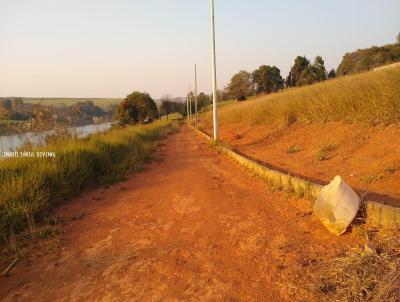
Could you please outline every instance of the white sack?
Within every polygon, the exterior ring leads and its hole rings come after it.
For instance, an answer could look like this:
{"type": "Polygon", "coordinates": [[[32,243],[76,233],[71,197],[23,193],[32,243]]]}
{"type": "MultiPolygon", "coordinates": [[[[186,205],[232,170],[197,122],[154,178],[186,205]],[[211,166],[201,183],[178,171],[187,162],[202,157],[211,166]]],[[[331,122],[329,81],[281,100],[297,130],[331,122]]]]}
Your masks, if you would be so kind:
{"type": "Polygon", "coordinates": [[[317,200],[314,205],[313,210],[315,214],[325,226],[329,230],[333,233],[339,235],[343,234],[354,219],[360,207],[360,198],[348,184],[344,182],[340,176],[336,176],[331,183],[323,188],[320,193],[317,200]]]}

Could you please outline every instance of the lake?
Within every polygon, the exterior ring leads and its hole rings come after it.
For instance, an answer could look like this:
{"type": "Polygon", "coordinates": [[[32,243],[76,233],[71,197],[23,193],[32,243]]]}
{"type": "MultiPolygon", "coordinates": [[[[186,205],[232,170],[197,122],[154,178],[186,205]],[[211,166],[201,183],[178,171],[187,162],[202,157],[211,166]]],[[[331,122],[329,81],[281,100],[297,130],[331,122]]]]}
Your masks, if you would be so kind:
{"type": "MultiPolygon", "coordinates": [[[[54,130],[48,130],[50,131],[34,132],[29,132],[21,134],[0,136],[0,156],[2,156],[3,152],[8,152],[15,151],[24,146],[27,142],[35,146],[41,145],[45,142],[45,138],[49,135],[54,134],[54,130]]],[[[91,134],[108,131],[111,127],[111,123],[107,122],[105,123],[95,124],[77,127],[68,128],[68,132],[72,134],[76,133],[78,138],[83,138],[91,134]]]]}

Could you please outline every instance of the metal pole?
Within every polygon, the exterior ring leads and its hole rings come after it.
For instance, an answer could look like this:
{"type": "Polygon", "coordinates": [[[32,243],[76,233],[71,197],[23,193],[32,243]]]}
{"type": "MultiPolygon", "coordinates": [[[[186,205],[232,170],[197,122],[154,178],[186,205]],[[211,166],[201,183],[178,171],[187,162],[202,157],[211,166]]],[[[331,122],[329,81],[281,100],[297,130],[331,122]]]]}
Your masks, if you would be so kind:
{"type": "Polygon", "coordinates": [[[215,20],[214,11],[214,0],[211,0],[211,20],[212,42],[212,74],[213,96],[213,114],[214,136],[214,141],[218,141],[218,125],[217,106],[217,89],[216,68],[216,57],[215,36],[215,25],[214,18],[215,20]]]}
{"type": "Polygon", "coordinates": [[[186,97],[187,105],[187,119],[189,120],[190,119],[189,108],[189,97],[187,93],[187,99],[186,97]]]}
{"type": "Polygon", "coordinates": [[[195,124],[197,128],[198,125],[198,103],[197,86],[197,66],[195,63],[195,97],[194,95],[195,99],[195,124]]]}

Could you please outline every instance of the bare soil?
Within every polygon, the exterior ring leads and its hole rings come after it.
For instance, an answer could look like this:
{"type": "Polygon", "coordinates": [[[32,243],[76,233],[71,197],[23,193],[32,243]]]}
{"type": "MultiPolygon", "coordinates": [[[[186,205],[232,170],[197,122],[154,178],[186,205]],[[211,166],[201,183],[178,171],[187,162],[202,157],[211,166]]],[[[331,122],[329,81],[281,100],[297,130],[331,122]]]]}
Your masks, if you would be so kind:
{"type": "MultiPolygon", "coordinates": [[[[220,128],[220,135],[222,140],[236,149],[255,159],[260,160],[278,170],[323,184],[330,182],[336,175],[340,176],[362,195],[369,199],[389,204],[395,206],[400,206],[400,125],[370,127],[366,125],[338,123],[331,122],[322,124],[305,124],[297,123],[287,127],[276,125],[252,125],[241,123],[222,124],[220,128]],[[328,146],[329,151],[320,151],[328,146]]],[[[210,124],[204,128],[209,133],[213,133],[210,124]]]]}
{"type": "Polygon", "coordinates": [[[304,285],[305,273],[310,265],[318,265],[319,259],[337,256],[351,247],[361,247],[365,242],[354,228],[340,237],[330,234],[310,212],[308,201],[288,196],[281,192],[272,192],[265,183],[251,175],[239,165],[209,147],[206,141],[184,125],[179,132],[169,137],[157,153],[158,159],[148,166],[145,171],[131,176],[124,182],[108,187],[96,189],[60,207],[58,211],[64,221],[63,246],[57,249],[33,250],[18,262],[8,276],[0,279],[0,301],[7,301],[301,301],[307,299],[307,289],[304,285]]]}

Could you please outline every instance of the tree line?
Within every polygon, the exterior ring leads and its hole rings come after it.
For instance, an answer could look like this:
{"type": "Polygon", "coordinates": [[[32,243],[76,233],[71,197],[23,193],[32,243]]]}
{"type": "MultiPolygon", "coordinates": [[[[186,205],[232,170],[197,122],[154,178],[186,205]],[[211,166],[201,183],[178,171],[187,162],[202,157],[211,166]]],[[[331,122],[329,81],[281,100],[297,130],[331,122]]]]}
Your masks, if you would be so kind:
{"type": "Polygon", "coordinates": [[[312,63],[306,56],[298,56],[297,55],[286,79],[283,79],[279,68],[275,66],[263,65],[252,72],[241,70],[232,77],[224,92],[225,96],[229,99],[244,100],[252,96],[264,93],[268,94],[274,92],[287,88],[308,85],[336,77],[360,72],[369,70],[373,68],[391,63],[400,61],[400,32],[397,37],[397,43],[387,45],[380,47],[375,46],[367,49],[361,49],[354,52],[345,54],[337,70],[333,69],[328,72],[326,69],[324,59],[320,56],[316,56],[312,63]]]}
{"type": "Polygon", "coordinates": [[[278,91],[286,87],[295,87],[307,85],[322,81],[336,76],[335,70],[331,70],[328,74],[326,70],[324,61],[321,56],[317,56],[312,64],[305,56],[297,56],[287,78],[283,79],[280,69],[277,66],[263,65],[252,72],[241,70],[231,78],[230,82],[226,88],[226,93],[231,99],[244,100],[251,96],[265,93],[267,94],[278,91]]]}
{"type": "Polygon", "coordinates": [[[374,46],[370,48],[364,49],[360,49],[354,52],[348,53],[345,54],[342,61],[339,66],[337,71],[338,75],[348,75],[361,72],[370,70],[377,67],[400,61],[400,32],[397,36],[397,43],[385,45],[380,47],[374,46]]]}

